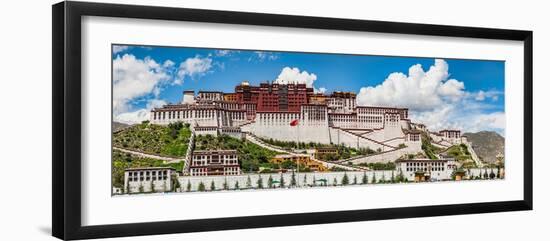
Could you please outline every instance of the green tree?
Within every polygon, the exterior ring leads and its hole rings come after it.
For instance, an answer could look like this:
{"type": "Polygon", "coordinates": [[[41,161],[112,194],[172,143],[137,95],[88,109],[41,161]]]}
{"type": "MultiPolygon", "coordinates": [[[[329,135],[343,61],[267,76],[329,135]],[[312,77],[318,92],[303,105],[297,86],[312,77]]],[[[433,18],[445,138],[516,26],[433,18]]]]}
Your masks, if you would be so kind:
{"type": "Polygon", "coordinates": [[[286,184],[285,185],[285,181],[282,172],[280,178],[280,182],[279,186],[282,188],[284,188],[286,184]]]}
{"type": "Polygon", "coordinates": [[[172,188],[173,190],[171,191],[175,192],[182,187],[181,186],[181,185],[177,177],[178,176],[174,174],[171,179],[172,181],[172,188]]]}
{"type": "Polygon", "coordinates": [[[211,191],[215,191],[216,189],[214,180],[211,181],[210,189],[211,191]]]}
{"type": "Polygon", "coordinates": [[[186,186],[186,191],[189,192],[191,191],[191,184],[189,179],[186,186]]]}
{"type": "Polygon", "coordinates": [[[401,169],[400,169],[396,179],[397,182],[406,182],[406,178],[405,178],[401,169]]]}
{"type": "Polygon", "coordinates": [[[376,174],[374,171],[373,174],[372,178],[371,183],[374,184],[377,182],[376,175],[376,174]]]}
{"type": "Polygon", "coordinates": [[[349,178],[347,174],[348,173],[344,173],[344,175],[341,182],[342,185],[348,185],[349,183],[349,178]]]}
{"type": "Polygon", "coordinates": [[[263,180],[261,176],[262,175],[258,175],[257,185],[259,189],[263,189],[263,180]]]}
{"type": "Polygon", "coordinates": [[[198,186],[198,191],[205,191],[205,186],[203,182],[201,181],[198,186]]]}
{"type": "Polygon", "coordinates": [[[368,182],[368,178],[365,171],[364,170],[362,180],[362,184],[367,184],[368,182]]]}
{"type": "Polygon", "coordinates": [[[226,177],[223,184],[223,190],[228,190],[229,189],[227,179],[226,177]]]}
{"type": "Polygon", "coordinates": [[[271,175],[270,175],[268,179],[268,188],[273,188],[273,179],[271,175]]]}
{"type": "Polygon", "coordinates": [[[292,172],[290,185],[291,187],[295,187],[296,185],[296,178],[294,170],[292,172]]]}
{"type": "Polygon", "coordinates": [[[247,178],[246,185],[247,190],[248,189],[252,188],[252,184],[250,176],[248,176],[247,178]]]}
{"type": "Polygon", "coordinates": [[[396,182],[394,174],[394,171],[392,171],[390,181],[391,183],[395,183],[396,182]]]}
{"type": "Polygon", "coordinates": [[[382,176],[379,181],[378,183],[385,183],[386,181],[385,177],[385,173],[383,171],[382,176]]]}
{"type": "Polygon", "coordinates": [[[336,176],[333,180],[333,186],[337,186],[337,181],[336,176]]]}
{"type": "Polygon", "coordinates": [[[494,179],[496,176],[492,168],[491,171],[489,175],[490,180],[491,179],[494,179]]]}

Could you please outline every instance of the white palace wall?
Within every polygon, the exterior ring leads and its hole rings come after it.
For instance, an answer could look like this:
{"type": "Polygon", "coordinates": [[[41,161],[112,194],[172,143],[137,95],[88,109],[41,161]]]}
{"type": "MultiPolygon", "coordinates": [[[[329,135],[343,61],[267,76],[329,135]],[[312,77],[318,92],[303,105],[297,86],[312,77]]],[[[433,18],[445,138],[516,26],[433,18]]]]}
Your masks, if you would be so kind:
{"type": "Polygon", "coordinates": [[[313,142],[326,144],[330,144],[331,140],[330,139],[329,128],[327,123],[311,123],[305,124],[301,123],[297,126],[290,126],[290,122],[262,122],[260,121],[245,127],[257,136],[267,139],[274,139],[284,141],[295,141],[299,140],[301,142],[313,142]]]}
{"type": "MultiPolygon", "coordinates": [[[[201,182],[204,184],[206,190],[210,190],[211,184],[214,181],[215,190],[222,190],[226,181],[229,189],[234,189],[238,181],[240,189],[246,189],[248,180],[250,177],[250,185],[253,189],[258,187],[258,180],[261,178],[264,190],[268,188],[268,180],[270,175],[274,181],[280,181],[281,177],[281,173],[261,174],[247,174],[232,176],[180,176],[178,179],[181,187],[180,191],[185,192],[188,184],[192,185],[190,191],[198,191],[198,187],[201,182]]],[[[336,179],[336,185],[342,185],[343,176],[347,174],[349,181],[349,185],[353,185],[355,179],[357,180],[357,184],[361,184],[364,175],[366,175],[368,180],[368,184],[372,184],[373,175],[377,181],[382,180],[390,181],[392,176],[395,178],[399,175],[399,171],[395,170],[383,170],[378,171],[359,171],[337,172],[321,172],[299,173],[295,173],[296,182],[301,186],[319,186],[323,183],[322,179],[326,180],[327,186],[333,186],[336,179]]],[[[292,173],[282,173],[285,184],[285,188],[289,186],[291,181],[292,173]]],[[[470,169],[471,175],[477,176],[484,173],[485,169],[470,169]]],[[[489,174],[492,170],[495,174],[498,169],[486,169],[489,174]]],[[[450,172],[448,177],[439,177],[439,180],[450,178],[450,172]]],[[[274,184],[274,187],[279,187],[278,184],[274,184]]]]}
{"type": "MultiPolygon", "coordinates": [[[[202,182],[207,190],[209,191],[213,180],[216,191],[222,189],[225,182],[227,182],[229,189],[234,189],[238,181],[240,189],[246,189],[249,177],[251,187],[256,188],[258,187],[258,181],[261,177],[263,188],[268,188],[268,180],[271,175],[274,181],[280,181],[282,175],[287,188],[291,183],[292,173],[255,174],[247,174],[231,176],[180,176],[178,179],[183,192],[185,191],[189,182],[191,185],[191,191],[197,191],[200,183],[202,182]]],[[[327,180],[327,185],[330,186],[334,185],[334,179],[336,179],[336,185],[341,185],[344,175],[348,176],[350,185],[352,185],[355,177],[359,185],[365,173],[370,184],[374,175],[377,181],[383,179],[389,181],[393,172],[394,178],[398,175],[397,171],[388,170],[386,171],[366,171],[330,172],[323,172],[295,173],[296,182],[301,186],[311,186],[315,185],[319,186],[323,183],[322,179],[327,180]],[[314,185],[314,179],[316,180],[314,185]]],[[[279,183],[273,186],[279,187],[279,183]]]]}

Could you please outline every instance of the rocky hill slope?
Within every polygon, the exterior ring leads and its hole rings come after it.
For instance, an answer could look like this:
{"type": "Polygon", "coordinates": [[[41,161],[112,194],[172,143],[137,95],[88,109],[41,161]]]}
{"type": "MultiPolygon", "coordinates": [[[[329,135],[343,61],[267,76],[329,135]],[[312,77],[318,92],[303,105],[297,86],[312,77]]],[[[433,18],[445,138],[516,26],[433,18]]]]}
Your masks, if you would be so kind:
{"type": "Polygon", "coordinates": [[[464,134],[472,144],[472,146],[476,153],[484,162],[493,163],[497,160],[496,156],[500,153],[504,154],[504,148],[505,138],[499,134],[495,132],[491,131],[481,131],[474,133],[464,133],[464,134]]]}

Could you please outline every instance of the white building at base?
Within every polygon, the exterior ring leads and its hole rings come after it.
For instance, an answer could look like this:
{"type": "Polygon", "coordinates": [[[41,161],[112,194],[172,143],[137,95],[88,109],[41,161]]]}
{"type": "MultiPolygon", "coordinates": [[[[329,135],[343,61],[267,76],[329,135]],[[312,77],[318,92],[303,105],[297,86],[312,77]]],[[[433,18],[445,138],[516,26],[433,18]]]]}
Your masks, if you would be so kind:
{"type": "Polygon", "coordinates": [[[159,192],[164,192],[172,190],[172,176],[176,174],[175,169],[170,167],[145,167],[143,168],[131,168],[125,169],[124,176],[124,193],[136,193],[159,192]]]}
{"type": "Polygon", "coordinates": [[[406,160],[399,160],[395,161],[396,166],[396,170],[398,173],[402,173],[405,178],[409,181],[416,181],[415,177],[419,175],[426,177],[426,179],[437,181],[450,180],[453,173],[458,167],[459,164],[453,159],[410,159],[406,160]]]}

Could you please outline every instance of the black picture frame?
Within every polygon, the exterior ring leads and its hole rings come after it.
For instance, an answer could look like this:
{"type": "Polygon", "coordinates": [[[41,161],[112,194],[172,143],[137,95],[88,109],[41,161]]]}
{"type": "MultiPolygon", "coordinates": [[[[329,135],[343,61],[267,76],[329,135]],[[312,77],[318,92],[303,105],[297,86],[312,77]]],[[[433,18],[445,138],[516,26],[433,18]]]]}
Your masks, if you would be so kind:
{"type": "Polygon", "coordinates": [[[529,210],[533,209],[532,168],[532,151],[533,83],[532,78],[533,32],[529,31],[451,26],[314,17],[176,8],[80,2],[61,2],[52,6],[53,37],[52,42],[53,115],[52,126],[53,131],[52,170],[53,175],[52,188],[52,235],[61,239],[80,239],[193,232],[298,225],[421,217],[510,211],[529,210]],[[275,26],[335,30],[364,31],[369,32],[459,37],[522,41],[524,45],[524,174],[523,199],[498,202],[470,203],[466,204],[374,209],[259,216],[137,223],[91,226],[81,226],[81,217],[81,132],[81,20],[82,16],[94,16],[220,23],[266,26],[275,26]]]}

